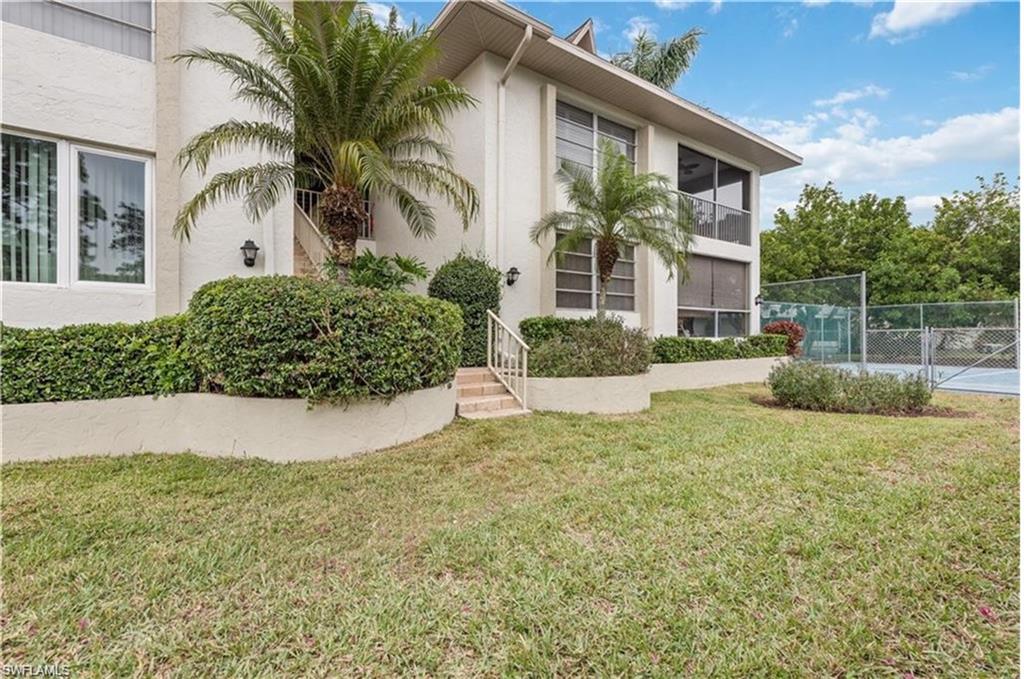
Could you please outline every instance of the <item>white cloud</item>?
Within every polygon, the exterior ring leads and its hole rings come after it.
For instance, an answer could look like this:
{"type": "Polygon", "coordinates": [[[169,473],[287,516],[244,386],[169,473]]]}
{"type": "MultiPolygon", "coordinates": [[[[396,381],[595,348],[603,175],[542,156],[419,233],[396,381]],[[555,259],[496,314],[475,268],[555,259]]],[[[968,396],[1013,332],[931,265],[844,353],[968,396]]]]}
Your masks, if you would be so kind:
{"type": "MultiPolygon", "coordinates": [[[[806,182],[821,185],[830,180],[841,186],[852,183],[887,181],[891,184],[918,176],[932,168],[939,169],[974,162],[1012,162],[1018,158],[1020,113],[1017,107],[1008,107],[995,111],[963,115],[944,120],[923,134],[888,137],[875,136],[880,121],[873,115],[861,109],[848,113],[846,119],[836,121],[830,116],[824,119],[814,113],[797,120],[742,120],[738,121],[804,157],[804,164],[798,168],[767,177],[763,194],[762,216],[767,224],[778,206],[794,200],[806,182]]],[[[927,202],[935,196],[915,196],[912,208],[916,219],[927,220],[927,202]]]]}
{"type": "Polygon", "coordinates": [[[942,196],[934,195],[919,195],[906,198],[906,205],[911,214],[912,222],[916,224],[923,224],[930,221],[934,215],[935,207],[941,200],[942,196]]]}
{"type": "Polygon", "coordinates": [[[873,84],[869,84],[861,88],[853,90],[846,90],[840,91],[830,98],[824,99],[819,99],[814,101],[815,107],[836,106],[870,97],[885,98],[891,91],[873,84]]]}
{"type": "Polygon", "coordinates": [[[656,6],[661,9],[668,10],[685,9],[691,2],[691,0],[654,0],[656,6]]]}
{"type": "Polygon", "coordinates": [[[603,32],[607,30],[609,26],[601,17],[597,16],[591,18],[592,21],[594,34],[603,32]]]}
{"type": "Polygon", "coordinates": [[[657,31],[658,25],[647,17],[641,15],[632,17],[627,22],[627,28],[623,31],[623,35],[631,41],[635,39],[640,34],[645,32],[654,37],[657,31]]]}
{"type": "MultiPolygon", "coordinates": [[[[382,26],[387,26],[392,6],[392,5],[376,2],[367,2],[364,6],[376,23],[382,26]]],[[[399,29],[403,29],[407,27],[407,22],[399,11],[397,23],[399,29]]]]}
{"type": "Polygon", "coordinates": [[[975,81],[983,78],[994,69],[994,65],[990,64],[985,64],[974,69],[966,71],[950,71],[950,78],[963,82],[975,81]]]}
{"type": "Polygon", "coordinates": [[[915,37],[920,29],[933,24],[946,22],[970,9],[976,2],[972,0],[961,0],[957,2],[923,2],[908,0],[896,0],[891,11],[876,14],[873,19],[869,38],[883,37],[895,42],[915,37]]]}
{"type": "Polygon", "coordinates": [[[798,20],[795,18],[790,18],[786,24],[782,34],[782,38],[788,38],[795,34],[798,27],[798,20]]]}
{"type": "Polygon", "coordinates": [[[831,0],[803,0],[802,4],[809,7],[818,6],[823,6],[829,4],[831,0]]]}
{"type": "Polygon", "coordinates": [[[723,4],[723,0],[711,0],[708,12],[712,14],[716,14],[720,12],[723,4]]]}

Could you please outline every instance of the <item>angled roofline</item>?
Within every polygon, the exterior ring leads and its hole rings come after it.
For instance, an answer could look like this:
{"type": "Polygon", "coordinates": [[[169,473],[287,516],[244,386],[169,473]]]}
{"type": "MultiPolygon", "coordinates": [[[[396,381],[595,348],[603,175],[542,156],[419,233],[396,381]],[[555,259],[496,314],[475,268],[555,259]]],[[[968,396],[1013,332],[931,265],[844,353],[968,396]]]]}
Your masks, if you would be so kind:
{"type": "Polygon", "coordinates": [[[594,32],[594,23],[592,18],[588,18],[587,20],[565,38],[565,40],[582,48],[592,54],[596,54],[596,42],[594,32]]]}
{"type": "MultiPolygon", "coordinates": [[[[776,154],[787,161],[775,170],[798,166],[803,163],[803,157],[770,140],[741,126],[725,117],[658,86],[605,60],[573,42],[555,35],[551,27],[501,0],[449,0],[428,27],[431,32],[441,32],[461,10],[471,6],[483,9],[522,28],[528,25],[533,27],[535,42],[540,40],[579,59],[599,68],[608,74],[644,91],[688,113],[720,126],[735,134],[776,154]]],[[[573,35],[585,27],[585,22],[573,35]]]]}

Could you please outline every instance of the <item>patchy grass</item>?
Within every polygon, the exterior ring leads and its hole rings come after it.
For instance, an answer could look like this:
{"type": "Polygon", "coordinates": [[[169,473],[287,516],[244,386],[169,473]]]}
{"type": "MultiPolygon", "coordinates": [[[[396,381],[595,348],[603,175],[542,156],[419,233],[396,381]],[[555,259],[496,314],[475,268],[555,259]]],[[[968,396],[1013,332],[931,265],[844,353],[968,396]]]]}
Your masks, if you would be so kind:
{"type": "Polygon", "coordinates": [[[256,461],[202,459],[191,455],[84,459],[3,467],[3,661],[62,662],[90,674],[137,674],[456,675],[549,674],[959,676],[1014,676],[1018,665],[1018,401],[940,394],[938,405],[976,413],[970,418],[893,418],[771,410],[751,401],[766,390],[751,386],[656,396],[650,413],[623,417],[536,415],[527,419],[462,422],[418,443],[348,461],[280,466],[256,461]]]}

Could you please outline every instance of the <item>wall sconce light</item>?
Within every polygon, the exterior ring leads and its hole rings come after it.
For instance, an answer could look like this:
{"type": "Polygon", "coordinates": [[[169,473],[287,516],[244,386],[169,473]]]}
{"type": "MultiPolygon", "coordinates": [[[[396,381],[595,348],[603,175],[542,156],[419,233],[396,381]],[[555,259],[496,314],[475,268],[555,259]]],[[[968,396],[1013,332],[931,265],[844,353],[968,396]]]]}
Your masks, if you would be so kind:
{"type": "Polygon", "coordinates": [[[520,272],[517,268],[513,266],[506,273],[506,284],[509,286],[513,286],[520,276],[520,272]]]}
{"type": "Polygon", "coordinates": [[[759,294],[755,297],[754,302],[755,306],[759,306],[762,304],[763,300],[762,295],[759,294]]]}
{"type": "Polygon", "coordinates": [[[244,264],[248,267],[253,267],[255,263],[257,253],[260,249],[251,239],[247,239],[241,247],[240,250],[242,251],[244,264]]]}

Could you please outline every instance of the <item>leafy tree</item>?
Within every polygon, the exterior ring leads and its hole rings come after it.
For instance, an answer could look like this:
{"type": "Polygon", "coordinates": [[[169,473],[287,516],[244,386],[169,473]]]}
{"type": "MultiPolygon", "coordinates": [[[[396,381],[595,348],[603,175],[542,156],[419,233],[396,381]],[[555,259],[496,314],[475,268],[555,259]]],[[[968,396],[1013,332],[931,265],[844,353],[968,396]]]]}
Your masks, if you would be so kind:
{"type": "Polygon", "coordinates": [[[671,89],[682,75],[688,70],[700,46],[700,38],[705,32],[699,28],[691,28],[687,32],[668,41],[659,44],[647,31],[641,31],[635,36],[630,51],[613,55],[610,62],[664,89],[671,89]]]}
{"type": "Polygon", "coordinates": [[[236,96],[266,116],[266,121],[227,120],[193,137],[179,153],[180,164],[205,174],[212,157],[246,147],[258,149],[273,159],[216,174],[179,212],[174,229],[179,236],[188,238],[200,214],[216,202],[242,197],[249,216],[257,219],[290,192],[293,183],[324,186],[320,207],[322,224],[331,241],[342,278],[353,260],[359,227],[366,217],[363,202],[365,196],[394,203],[415,236],[433,236],[436,217],[422,196],[437,196],[453,206],[466,227],[478,210],[477,190],[453,169],[450,149],[442,140],[448,115],[477,103],[463,88],[444,78],[429,80],[424,76],[439,55],[433,38],[417,27],[399,29],[393,19],[386,28],[377,25],[361,3],[314,0],[294,3],[291,13],[266,0],[237,0],[220,5],[221,10],[250,29],[258,46],[260,58],[250,59],[228,52],[199,47],[176,55],[177,62],[208,64],[231,77],[236,96]]]}
{"type": "Polygon", "coordinates": [[[875,305],[943,301],[966,301],[1011,298],[1019,287],[1019,187],[1010,185],[1003,175],[997,173],[990,184],[979,178],[979,190],[958,192],[941,200],[931,224],[913,226],[903,198],[885,199],[869,193],[847,201],[830,182],[822,187],[806,185],[793,212],[781,209],[775,215],[775,228],[761,235],[762,279],[767,283],[867,272],[868,302],[875,305]]]}
{"type": "Polygon", "coordinates": [[[608,140],[602,139],[599,146],[600,161],[596,171],[569,161],[563,161],[555,177],[565,189],[570,206],[569,210],[551,212],[543,216],[531,230],[531,239],[537,244],[546,236],[556,234],[555,244],[550,254],[550,259],[576,251],[588,241],[595,241],[599,284],[598,319],[604,320],[608,282],[624,247],[636,245],[649,247],[671,270],[677,269],[685,273],[686,255],[692,239],[691,220],[685,211],[679,209],[671,183],[666,176],[655,173],[636,174],[632,163],[608,140]]]}

